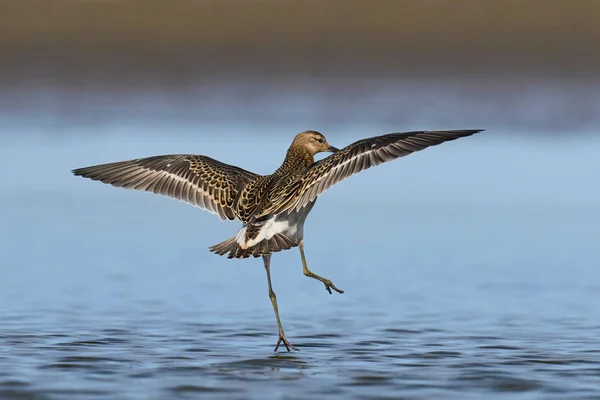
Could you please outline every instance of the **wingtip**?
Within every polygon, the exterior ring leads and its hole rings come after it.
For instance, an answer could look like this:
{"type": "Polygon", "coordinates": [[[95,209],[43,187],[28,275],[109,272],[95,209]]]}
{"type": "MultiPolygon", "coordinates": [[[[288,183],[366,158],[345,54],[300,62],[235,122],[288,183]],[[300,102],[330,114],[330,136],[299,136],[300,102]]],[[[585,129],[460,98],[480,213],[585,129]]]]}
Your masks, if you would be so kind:
{"type": "Polygon", "coordinates": [[[463,130],[451,131],[449,132],[454,132],[460,135],[461,136],[468,136],[476,134],[484,131],[486,129],[467,129],[463,130]]]}
{"type": "Polygon", "coordinates": [[[462,129],[458,130],[446,130],[426,131],[422,133],[430,133],[446,135],[452,139],[446,139],[449,140],[457,139],[463,137],[467,137],[484,131],[484,129],[462,129]]]}
{"type": "Polygon", "coordinates": [[[77,169],[73,169],[70,171],[73,175],[78,176],[83,176],[84,172],[85,172],[85,168],[75,168],[77,169]]]}
{"type": "Polygon", "coordinates": [[[464,130],[460,130],[457,132],[462,132],[470,134],[473,134],[481,132],[485,130],[486,129],[466,129],[464,130]]]}
{"type": "Polygon", "coordinates": [[[424,131],[424,133],[440,133],[453,134],[461,136],[467,136],[475,134],[481,132],[485,131],[485,129],[460,129],[458,130],[442,130],[428,131],[424,131]]]}

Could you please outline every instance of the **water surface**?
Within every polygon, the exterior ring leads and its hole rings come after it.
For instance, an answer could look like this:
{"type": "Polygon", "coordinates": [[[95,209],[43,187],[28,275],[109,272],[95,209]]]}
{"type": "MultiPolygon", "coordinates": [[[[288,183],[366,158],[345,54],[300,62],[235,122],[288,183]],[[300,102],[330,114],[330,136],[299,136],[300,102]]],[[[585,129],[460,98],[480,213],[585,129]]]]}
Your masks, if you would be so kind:
{"type": "MultiPolygon", "coordinates": [[[[277,334],[261,260],[228,260],[209,253],[207,247],[233,235],[238,226],[191,207],[159,196],[117,189],[69,175],[71,167],[170,152],[200,152],[266,174],[280,163],[290,135],[262,130],[263,136],[242,136],[243,127],[180,127],[177,136],[148,135],[139,127],[123,126],[102,127],[86,136],[3,137],[0,176],[2,180],[0,247],[0,398],[72,399],[254,398],[258,399],[357,398],[367,399],[492,398],[555,399],[600,399],[600,257],[597,252],[600,191],[595,183],[600,142],[541,142],[513,136],[503,140],[501,133],[459,140],[368,171],[329,190],[312,211],[306,226],[306,248],[309,267],[346,291],[343,295],[328,294],[321,283],[303,276],[297,250],[273,256],[273,282],[287,336],[302,351],[272,353],[277,334]]],[[[338,148],[365,134],[357,128],[327,135],[338,148]]]]}

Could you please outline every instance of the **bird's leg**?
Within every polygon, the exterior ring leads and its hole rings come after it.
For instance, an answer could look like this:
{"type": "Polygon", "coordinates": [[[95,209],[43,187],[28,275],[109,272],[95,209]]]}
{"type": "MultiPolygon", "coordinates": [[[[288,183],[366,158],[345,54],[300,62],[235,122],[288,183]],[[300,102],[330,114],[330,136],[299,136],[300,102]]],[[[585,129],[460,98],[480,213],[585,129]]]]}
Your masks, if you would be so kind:
{"type": "Polygon", "coordinates": [[[302,260],[303,267],[303,271],[304,275],[309,277],[320,281],[324,284],[326,289],[330,294],[332,293],[331,288],[339,293],[344,293],[344,291],[338,288],[328,279],[322,277],[314,273],[308,269],[304,252],[304,248],[303,241],[300,241],[299,245],[298,245],[300,252],[302,260]]]}
{"type": "Polygon", "coordinates": [[[279,336],[277,343],[274,350],[276,352],[282,342],[286,348],[288,352],[292,350],[300,351],[287,341],[280,319],[276,297],[276,296],[272,288],[270,273],[270,262],[271,254],[267,255],[263,255],[264,266],[266,271],[268,284],[269,293],[269,297],[271,301],[274,311],[277,323],[278,324],[279,336]]]}

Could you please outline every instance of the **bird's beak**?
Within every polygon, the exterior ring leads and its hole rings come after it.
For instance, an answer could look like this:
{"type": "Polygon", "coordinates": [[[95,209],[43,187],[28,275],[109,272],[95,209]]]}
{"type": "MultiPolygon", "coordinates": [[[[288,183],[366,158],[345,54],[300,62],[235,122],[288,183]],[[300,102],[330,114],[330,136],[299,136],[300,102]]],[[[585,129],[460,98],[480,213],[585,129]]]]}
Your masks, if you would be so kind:
{"type": "Polygon", "coordinates": [[[339,149],[335,147],[331,146],[329,146],[327,150],[329,152],[330,152],[334,153],[339,151],[339,149]]]}

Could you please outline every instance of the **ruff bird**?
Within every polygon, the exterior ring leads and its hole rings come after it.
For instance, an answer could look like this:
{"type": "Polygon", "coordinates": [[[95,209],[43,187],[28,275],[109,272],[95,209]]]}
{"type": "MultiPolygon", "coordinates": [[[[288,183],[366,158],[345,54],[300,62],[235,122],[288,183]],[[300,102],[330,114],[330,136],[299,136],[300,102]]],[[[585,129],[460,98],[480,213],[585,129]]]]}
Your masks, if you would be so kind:
{"type": "Polygon", "coordinates": [[[269,295],[274,311],[278,327],[279,335],[275,350],[283,343],[287,350],[297,350],[287,339],[280,319],[276,297],[272,287],[270,272],[271,253],[298,247],[300,253],[304,275],[322,282],[328,292],[345,293],[330,280],[312,272],[307,265],[304,249],[303,237],[305,220],[320,195],[336,183],[363,170],[445,142],[472,135],[482,130],[419,131],[387,134],[356,141],[340,150],[330,145],[321,133],[310,130],[296,135],[281,166],[271,175],[259,175],[235,166],[226,164],[206,156],[185,154],[154,156],[81,168],[71,171],[76,175],[120,187],[156,193],[182,201],[216,214],[223,220],[239,220],[243,225],[235,236],[209,248],[212,252],[232,258],[262,257],[267,277],[269,295]],[[323,152],[334,153],[316,162],[314,155],[323,152]]]}

